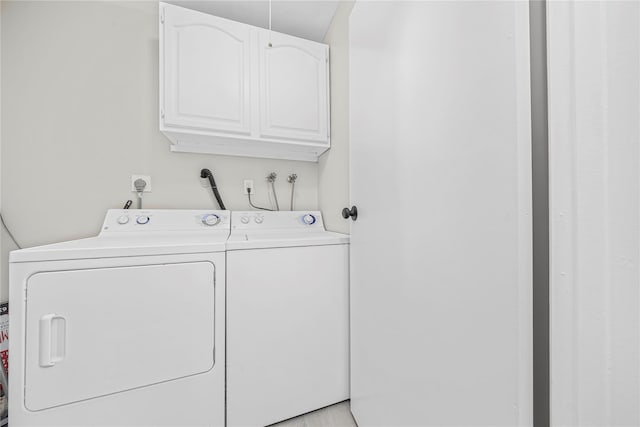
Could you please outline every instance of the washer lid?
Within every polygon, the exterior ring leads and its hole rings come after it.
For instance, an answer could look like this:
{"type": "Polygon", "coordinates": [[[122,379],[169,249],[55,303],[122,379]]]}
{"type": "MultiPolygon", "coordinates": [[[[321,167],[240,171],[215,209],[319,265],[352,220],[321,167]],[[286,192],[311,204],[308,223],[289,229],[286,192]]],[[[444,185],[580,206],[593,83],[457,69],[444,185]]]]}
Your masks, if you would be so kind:
{"type": "Polygon", "coordinates": [[[257,249],[291,247],[329,245],[348,244],[350,239],[349,235],[332,232],[324,231],[301,232],[281,230],[276,231],[272,230],[266,231],[243,230],[233,231],[227,242],[227,250],[257,249]]]}
{"type": "Polygon", "coordinates": [[[349,235],[325,231],[321,211],[234,211],[231,215],[231,234],[227,243],[227,250],[234,250],[327,245],[349,244],[349,235]]]}
{"type": "Polygon", "coordinates": [[[103,236],[64,242],[19,250],[10,252],[9,261],[13,263],[20,262],[48,261],[63,260],[84,259],[158,255],[221,252],[225,251],[225,242],[228,236],[228,230],[221,230],[220,232],[203,235],[199,233],[180,233],[145,235],[143,236],[132,233],[118,236],[103,236]]]}

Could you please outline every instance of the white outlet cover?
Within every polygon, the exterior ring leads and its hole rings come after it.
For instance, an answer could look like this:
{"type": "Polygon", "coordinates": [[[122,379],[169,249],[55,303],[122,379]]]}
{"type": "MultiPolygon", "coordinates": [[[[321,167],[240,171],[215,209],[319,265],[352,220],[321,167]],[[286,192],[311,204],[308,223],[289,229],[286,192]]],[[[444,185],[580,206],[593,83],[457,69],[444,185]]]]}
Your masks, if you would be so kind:
{"type": "Polygon", "coordinates": [[[243,191],[246,196],[248,194],[247,189],[249,186],[251,189],[251,194],[254,195],[256,194],[256,190],[255,188],[254,181],[252,180],[244,180],[243,187],[243,191]]]}
{"type": "Polygon", "coordinates": [[[146,193],[146,192],[150,192],[152,191],[151,180],[151,176],[147,175],[143,175],[133,174],[131,176],[131,191],[133,192],[137,192],[134,183],[137,179],[143,179],[147,184],[143,192],[146,193]]]}

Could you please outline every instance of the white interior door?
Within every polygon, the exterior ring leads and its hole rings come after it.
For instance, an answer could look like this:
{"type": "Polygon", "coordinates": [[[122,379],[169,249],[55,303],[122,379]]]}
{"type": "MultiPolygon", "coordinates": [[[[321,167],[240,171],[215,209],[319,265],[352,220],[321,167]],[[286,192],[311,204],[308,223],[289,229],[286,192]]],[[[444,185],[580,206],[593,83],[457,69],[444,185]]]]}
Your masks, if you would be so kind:
{"type": "Polygon", "coordinates": [[[350,100],[351,196],[360,213],[351,230],[351,409],[359,425],[430,426],[532,426],[532,323],[530,114],[528,8],[527,2],[357,2],[350,17],[350,100]]]}
{"type": "Polygon", "coordinates": [[[550,266],[551,426],[640,426],[640,259],[640,3],[636,2],[548,2],[549,125],[551,261],[550,266]]]}

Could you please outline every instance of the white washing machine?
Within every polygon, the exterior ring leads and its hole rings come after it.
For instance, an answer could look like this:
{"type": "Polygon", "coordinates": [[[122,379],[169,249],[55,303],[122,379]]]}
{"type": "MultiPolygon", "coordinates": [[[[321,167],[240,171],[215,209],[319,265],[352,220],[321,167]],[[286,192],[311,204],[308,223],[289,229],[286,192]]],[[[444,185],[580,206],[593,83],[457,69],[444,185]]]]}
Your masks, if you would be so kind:
{"type": "Polygon", "coordinates": [[[15,251],[10,254],[10,353],[9,422],[12,427],[27,426],[225,426],[224,376],[225,372],[225,245],[230,229],[229,211],[150,210],[109,210],[100,234],[96,237],[15,251]]]}
{"type": "Polygon", "coordinates": [[[227,421],[229,426],[239,427],[264,426],[345,400],[349,398],[349,351],[348,252],[349,236],[325,231],[321,214],[317,212],[251,212],[232,212],[232,232],[227,244],[227,421]]]}

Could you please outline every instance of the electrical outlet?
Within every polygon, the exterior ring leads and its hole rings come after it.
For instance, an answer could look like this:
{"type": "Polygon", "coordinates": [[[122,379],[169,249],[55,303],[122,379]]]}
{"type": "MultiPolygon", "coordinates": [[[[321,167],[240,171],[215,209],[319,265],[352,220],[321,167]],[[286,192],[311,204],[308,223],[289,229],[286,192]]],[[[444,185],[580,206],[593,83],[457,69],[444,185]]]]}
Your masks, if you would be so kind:
{"type": "Polygon", "coordinates": [[[251,190],[251,194],[254,195],[255,194],[254,181],[252,180],[244,180],[244,193],[245,195],[249,194],[249,189],[251,190]]]}
{"type": "Polygon", "coordinates": [[[152,191],[151,184],[151,176],[147,175],[131,175],[131,191],[133,192],[137,192],[134,184],[137,179],[141,179],[145,181],[146,185],[143,191],[144,192],[150,192],[152,191]]]}

